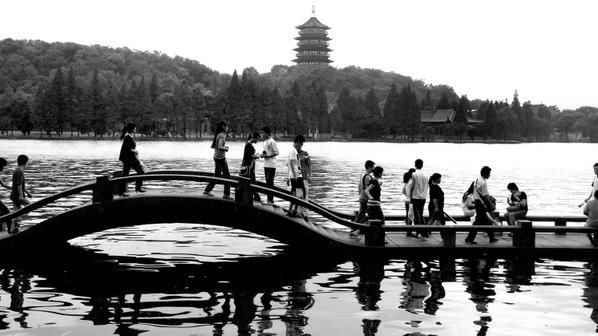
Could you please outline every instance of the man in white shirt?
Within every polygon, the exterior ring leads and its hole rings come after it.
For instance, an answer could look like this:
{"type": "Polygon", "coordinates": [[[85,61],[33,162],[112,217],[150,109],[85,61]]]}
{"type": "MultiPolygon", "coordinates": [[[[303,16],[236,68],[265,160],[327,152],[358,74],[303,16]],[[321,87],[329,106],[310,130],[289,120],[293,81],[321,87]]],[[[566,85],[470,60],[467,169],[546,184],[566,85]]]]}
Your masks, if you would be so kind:
{"type": "MultiPolygon", "coordinates": [[[[487,185],[487,180],[490,176],[491,172],[491,168],[487,166],[483,166],[480,172],[481,177],[474,182],[473,191],[473,196],[475,204],[475,209],[476,213],[473,225],[492,225],[485,205],[484,204],[484,198],[488,198],[490,197],[487,185]]],[[[476,244],[475,239],[478,231],[470,231],[465,240],[466,243],[471,244],[476,244]]],[[[494,231],[488,231],[489,242],[492,243],[498,241],[494,236],[494,231]]]]}
{"type": "MultiPolygon", "coordinates": [[[[413,205],[414,213],[414,225],[425,225],[423,214],[428,192],[428,176],[422,172],[423,164],[423,160],[417,159],[415,162],[415,166],[416,170],[413,174],[408,186],[406,187],[408,196],[408,198],[413,205]]],[[[419,230],[415,234],[415,238],[420,234],[424,239],[430,236],[428,232],[419,230]]],[[[411,233],[407,234],[411,236],[411,233]]]]}
{"type": "MultiPolygon", "coordinates": [[[[289,152],[287,159],[288,175],[288,183],[291,187],[291,193],[297,197],[305,199],[305,184],[300,169],[298,152],[302,149],[305,139],[303,135],[297,135],[294,139],[293,146],[289,152]]],[[[291,203],[289,210],[289,215],[294,216],[303,216],[303,209],[295,204],[291,203]]]]}
{"type": "MultiPolygon", "coordinates": [[[[273,187],[276,170],[276,157],[280,154],[276,143],[272,137],[271,132],[269,127],[263,127],[262,131],[264,134],[265,139],[263,144],[264,148],[262,153],[259,157],[264,158],[264,173],[266,181],[266,185],[269,187],[273,187]]],[[[268,195],[267,198],[268,204],[273,205],[273,195],[268,195]]]]}

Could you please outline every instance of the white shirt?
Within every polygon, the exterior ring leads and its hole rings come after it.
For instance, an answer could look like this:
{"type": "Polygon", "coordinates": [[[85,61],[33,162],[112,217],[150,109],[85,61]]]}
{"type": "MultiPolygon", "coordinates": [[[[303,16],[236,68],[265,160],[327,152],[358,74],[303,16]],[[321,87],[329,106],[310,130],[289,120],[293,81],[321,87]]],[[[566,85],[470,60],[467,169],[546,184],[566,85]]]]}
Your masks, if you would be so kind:
{"type": "Polygon", "coordinates": [[[426,200],[428,195],[428,178],[419,168],[412,174],[412,178],[409,183],[408,186],[410,190],[408,191],[410,199],[426,200]]]}
{"type": "Polygon", "coordinates": [[[598,176],[595,176],[592,183],[592,189],[590,198],[591,200],[594,196],[594,192],[595,193],[597,189],[598,191],[598,176]]]}
{"type": "Polygon", "coordinates": [[[301,176],[298,167],[299,166],[298,153],[295,147],[293,146],[289,152],[287,160],[288,172],[288,178],[297,178],[301,176]],[[293,165],[290,163],[294,161],[293,165]],[[294,175],[293,173],[293,169],[295,173],[294,175]]]}
{"type": "Polygon", "coordinates": [[[276,168],[276,164],[277,160],[276,157],[279,153],[279,150],[276,143],[273,138],[269,138],[264,141],[263,145],[263,149],[268,157],[264,158],[264,167],[267,168],[276,168]]]}
{"type": "Polygon", "coordinates": [[[474,190],[473,194],[474,200],[482,200],[482,196],[490,195],[489,194],[489,193],[487,185],[487,180],[484,178],[481,178],[477,179],[474,185],[474,190]]]}

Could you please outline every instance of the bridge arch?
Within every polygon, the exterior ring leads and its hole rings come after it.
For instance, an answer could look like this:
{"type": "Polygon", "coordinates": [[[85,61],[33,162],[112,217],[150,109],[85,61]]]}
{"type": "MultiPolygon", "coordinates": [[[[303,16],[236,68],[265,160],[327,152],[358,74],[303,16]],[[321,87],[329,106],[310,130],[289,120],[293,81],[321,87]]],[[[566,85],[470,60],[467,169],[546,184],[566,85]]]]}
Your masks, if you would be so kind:
{"type": "Polygon", "coordinates": [[[147,224],[166,223],[189,223],[208,224],[234,228],[261,235],[288,244],[314,243],[327,244],[327,238],[309,229],[308,225],[301,220],[288,217],[262,207],[256,207],[218,198],[210,198],[179,195],[149,195],[147,196],[122,198],[107,202],[88,204],[52,217],[6,239],[25,240],[29,243],[64,242],[74,238],[93,233],[116,228],[147,224]]]}

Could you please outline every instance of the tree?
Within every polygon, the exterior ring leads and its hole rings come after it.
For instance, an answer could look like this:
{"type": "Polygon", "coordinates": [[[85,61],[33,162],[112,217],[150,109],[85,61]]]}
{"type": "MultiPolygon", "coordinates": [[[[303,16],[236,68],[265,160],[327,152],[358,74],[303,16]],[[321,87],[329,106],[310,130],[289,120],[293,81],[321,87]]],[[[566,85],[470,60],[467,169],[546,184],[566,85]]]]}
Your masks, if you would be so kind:
{"type": "Polygon", "coordinates": [[[344,126],[343,130],[351,134],[356,135],[359,129],[359,124],[362,119],[360,115],[360,110],[358,102],[351,94],[348,88],[344,88],[341,92],[337,100],[337,106],[344,126]]]}
{"type": "Polygon", "coordinates": [[[99,76],[97,68],[93,73],[93,77],[90,89],[88,94],[89,108],[91,119],[91,127],[94,133],[94,136],[98,136],[103,137],[107,130],[107,118],[106,107],[102,93],[102,88],[99,81],[99,76]]]}
{"type": "Polygon", "coordinates": [[[534,126],[535,119],[531,105],[531,102],[528,101],[523,104],[522,111],[523,134],[529,140],[534,137],[534,133],[535,125],[534,126]]]}
{"type": "Polygon", "coordinates": [[[81,91],[77,85],[75,76],[73,68],[70,68],[67,79],[65,89],[65,102],[64,111],[68,121],[70,131],[72,136],[75,129],[76,116],[77,110],[81,108],[80,104],[81,102],[81,91]]]}
{"type": "Polygon", "coordinates": [[[41,119],[42,128],[46,129],[46,133],[49,137],[52,131],[55,131],[57,135],[62,135],[64,129],[66,117],[65,114],[65,86],[61,68],[58,68],[56,71],[52,81],[48,90],[46,91],[43,106],[41,119]]]}
{"type": "Polygon", "coordinates": [[[398,126],[399,100],[399,95],[397,86],[394,82],[391,86],[384,105],[383,109],[383,113],[382,120],[389,133],[394,137],[398,132],[398,126]]]}
{"type": "Polygon", "coordinates": [[[453,121],[456,122],[466,124],[468,123],[467,117],[467,113],[469,110],[469,101],[466,95],[462,95],[459,101],[458,108],[457,106],[455,117],[453,121]]]}
{"type": "Polygon", "coordinates": [[[451,107],[451,105],[447,94],[445,90],[442,94],[442,95],[436,106],[436,109],[450,109],[451,107]]]}
{"type": "Polygon", "coordinates": [[[379,120],[381,116],[379,102],[376,96],[376,93],[372,87],[368,92],[365,97],[364,106],[366,115],[365,116],[368,121],[374,121],[379,120]]]}

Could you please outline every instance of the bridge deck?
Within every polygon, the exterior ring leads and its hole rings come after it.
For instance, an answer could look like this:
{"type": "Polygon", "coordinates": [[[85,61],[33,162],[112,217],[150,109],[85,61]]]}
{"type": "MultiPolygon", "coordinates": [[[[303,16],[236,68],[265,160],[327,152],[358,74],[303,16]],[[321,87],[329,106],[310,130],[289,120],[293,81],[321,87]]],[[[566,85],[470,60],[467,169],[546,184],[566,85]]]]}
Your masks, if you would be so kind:
{"type": "MultiPolygon", "coordinates": [[[[290,217],[286,216],[286,208],[290,203],[280,201],[276,206],[266,205],[255,201],[252,206],[265,212],[269,212],[294,222],[317,234],[325,237],[338,246],[357,249],[362,251],[371,250],[397,255],[404,253],[433,253],[437,254],[454,252],[469,254],[492,252],[512,254],[520,253],[522,249],[513,245],[513,238],[506,234],[496,236],[499,240],[494,243],[489,243],[488,238],[483,232],[479,231],[476,240],[478,244],[472,245],[465,243],[466,232],[456,232],[455,247],[446,247],[438,232],[433,232],[427,240],[406,236],[406,232],[386,232],[384,246],[366,246],[364,234],[359,235],[358,239],[352,238],[349,234],[349,229],[324,218],[314,213],[310,213],[310,219],[290,217]]],[[[584,233],[569,233],[565,235],[557,235],[553,233],[536,233],[534,252],[541,253],[553,253],[582,254],[588,256],[598,255],[598,248],[593,247],[584,233]]],[[[158,197],[162,196],[206,199],[211,198],[222,199],[222,191],[215,190],[212,197],[203,195],[203,188],[165,188],[159,187],[142,194],[131,193],[128,199],[158,197]]],[[[22,232],[34,227],[37,223],[23,221],[22,232]]],[[[9,236],[6,231],[0,231],[0,242],[9,236]]],[[[402,227],[401,223],[388,222],[387,225],[395,227],[402,227]]],[[[235,205],[235,200],[225,201],[235,205]]],[[[523,249],[529,252],[531,248],[523,249]]],[[[309,245],[309,241],[304,243],[309,245]]]]}

